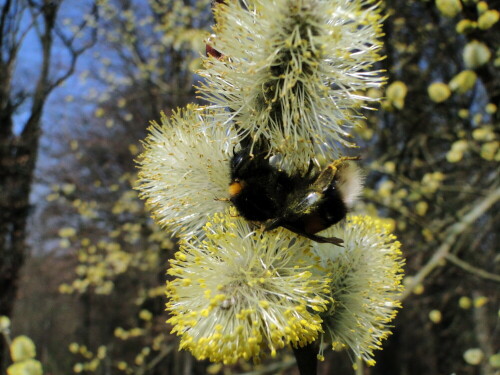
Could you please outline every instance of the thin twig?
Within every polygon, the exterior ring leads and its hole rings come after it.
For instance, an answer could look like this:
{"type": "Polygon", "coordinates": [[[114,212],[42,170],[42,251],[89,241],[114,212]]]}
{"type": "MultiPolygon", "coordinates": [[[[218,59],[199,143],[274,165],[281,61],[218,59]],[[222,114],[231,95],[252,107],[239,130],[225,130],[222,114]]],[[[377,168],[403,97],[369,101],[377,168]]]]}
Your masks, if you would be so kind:
{"type": "Polygon", "coordinates": [[[148,363],[143,372],[149,372],[168,355],[174,349],[174,345],[168,345],[161,350],[156,357],[155,357],[148,363]]]}
{"type": "Polygon", "coordinates": [[[446,255],[446,259],[457,266],[468,272],[485,279],[491,280],[496,282],[500,282],[500,275],[494,274],[486,271],[480,268],[474,266],[462,260],[453,254],[449,253],[446,255]]]}
{"type": "Polygon", "coordinates": [[[500,188],[497,188],[492,191],[484,198],[474,205],[474,208],[464,215],[460,221],[449,227],[447,234],[443,242],[425,266],[423,266],[417,274],[413,276],[411,282],[406,287],[405,291],[402,293],[401,300],[403,300],[409,296],[417,286],[421,284],[426,277],[444,260],[449,253],[457,238],[465,229],[482,215],[500,199],[500,188]]]}

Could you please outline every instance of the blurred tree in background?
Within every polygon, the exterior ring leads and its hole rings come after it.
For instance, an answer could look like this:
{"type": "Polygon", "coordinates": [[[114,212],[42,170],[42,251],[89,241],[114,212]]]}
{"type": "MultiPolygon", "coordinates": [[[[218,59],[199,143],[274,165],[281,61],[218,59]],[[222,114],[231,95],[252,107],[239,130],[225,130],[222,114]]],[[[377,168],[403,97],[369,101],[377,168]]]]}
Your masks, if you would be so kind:
{"type": "MultiPolygon", "coordinates": [[[[61,3],[56,1],[18,1],[4,0],[0,12],[0,315],[11,316],[18,285],[19,272],[25,261],[27,250],[25,241],[28,234],[26,228],[31,209],[29,197],[36,163],[41,133],[42,114],[48,98],[52,91],[65,82],[74,72],[78,58],[95,43],[95,30],[89,29],[87,21],[80,19],[73,29],[69,30],[59,25],[58,18],[61,3]],[[31,65],[29,68],[19,60],[23,59],[31,65]],[[65,56],[56,56],[56,46],[59,53],[65,56]],[[37,47],[30,49],[31,42],[37,47]]],[[[89,10],[89,16],[97,17],[97,10],[95,6],[89,10]]],[[[2,361],[4,350],[2,341],[0,345],[0,364],[2,361]]]]}
{"type": "MultiPolygon", "coordinates": [[[[96,2],[54,1],[3,1],[0,17],[0,153],[0,279],[0,315],[12,315],[14,334],[28,334],[35,342],[45,373],[148,374],[228,374],[254,370],[261,374],[294,373],[294,362],[288,354],[257,367],[249,364],[227,367],[194,361],[187,352],[177,352],[177,338],[169,334],[164,307],[164,288],[167,259],[174,253],[175,239],[153,224],[133,188],[136,178],[133,159],[140,151],[148,121],[196,99],[192,86],[211,23],[210,1],[192,0],[100,0],[96,2]],[[29,251],[33,253],[24,267],[13,314],[12,308],[21,265],[29,251]],[[33,171],[36,176],[29,202],[33,171]],[[29,231],[24,229],[30,216],[29,231]]],[[[387,71],[388,83],[384,92],[372,90],[369,95],[384,98],[379,111],[366,113],[367,119],[359,124],[358,131],[367,179],[364,202],[357,210],[379,215],[392,223],[403,245],[407,261],[407,288],[394,332],[378,355],[376,367],[364,369],[364,374],[494,374],[500,372],[499,323],[499,265],[498,240],[500,212],[499,143],[500,119],[500,42],[499,1],[422,0],[402,1],[386,0],[385,60],[380,63],[387,71]]],[[[319,369],[321,374],[353,374],[344,352],[329,355],[319,369]]],[[[6,358],[0,368],[10,364],[6,358]]]]}

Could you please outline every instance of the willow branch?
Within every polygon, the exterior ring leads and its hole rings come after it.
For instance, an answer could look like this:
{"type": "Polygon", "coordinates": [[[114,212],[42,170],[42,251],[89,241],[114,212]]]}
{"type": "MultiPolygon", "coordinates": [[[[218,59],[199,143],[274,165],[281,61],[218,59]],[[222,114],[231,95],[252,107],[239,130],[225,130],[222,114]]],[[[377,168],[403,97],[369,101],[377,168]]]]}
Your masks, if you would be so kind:
{"type": "Polygon", "coordinates": [[[468,213],[464,215],[460,221],[450,226],[443,242],[428,262],[413,278],[402,294],[401,299],[403,300],[409,296],[415,288],[416,286],[420,285],[427,276],[446,258],[457,239],[459,235],[465,231],[471,224],[492,207],[500,198],[500,188],[497,188],[492,191],[484,198],[479,201],[468,213]]]}
{"type": "Polygon", "coordinates": [[[480,268],[474,266],[462,260],[453,254],[450,253],[446,255],[446,259],[452,263],[466,271],[482,278],[497,282],[500,282],[500,275],[494,274],[486,271],[480,268]]]}
{"type": "Polygon", "coordinates": [[[169,345],[165,347],[163,347],[163,348],[145,367],[140,369],[136,374],[141,375],[152,370],[157,365],[166,357],[171,353],[174,347],[173,345],[169,345]]]}

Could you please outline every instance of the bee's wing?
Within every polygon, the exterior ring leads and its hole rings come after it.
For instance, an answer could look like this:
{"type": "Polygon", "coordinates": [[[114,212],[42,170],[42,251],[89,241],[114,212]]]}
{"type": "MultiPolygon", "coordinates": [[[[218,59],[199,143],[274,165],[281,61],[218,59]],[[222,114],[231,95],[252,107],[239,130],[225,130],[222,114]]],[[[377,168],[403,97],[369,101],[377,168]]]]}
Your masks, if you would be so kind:
{"type": "Polygon", "coordinates": [[[328,165],[325,169],[321,171],[317,178],[314,180],[310,186],[311,191],[321,193],[325,191],[329,186],[332,182],[336,174],[337,170],[337,166],[335,162],[328,165]]]}
{"type": "Polygon", "coordinates": [[[349,160],[359,160],[359,157],[342,157],[329,164],[326,168],[322,170],[318,176],[313,182],[310,187],[311,190],[317,192],[324,192],[331,184],[336,176],[339,169],[345,166],[349,160]]]}
{"type": "Polygon", "coordinates": [[[296,213],[300,213],[303,214],[308,212],[312,207],[316,207],[317,203],[319,203],[323,196],[322,191],[321,192],[313,191],[308,191],[302,199],[295,201],[293,205],[293,209],[296,213]]]}

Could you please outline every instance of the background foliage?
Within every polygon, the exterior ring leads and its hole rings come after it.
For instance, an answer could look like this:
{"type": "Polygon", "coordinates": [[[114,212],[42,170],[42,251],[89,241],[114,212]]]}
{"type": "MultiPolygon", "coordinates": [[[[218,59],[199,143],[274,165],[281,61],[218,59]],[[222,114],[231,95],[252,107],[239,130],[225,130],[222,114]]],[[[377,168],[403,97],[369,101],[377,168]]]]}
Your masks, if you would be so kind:
{"type": "MultiPolygon", "coordinates": [[[[258,366],[245,363],[230,367],[194,361],[187,352],[177,352],[177,338],[169,334],[164,309],[164,288],[167,260],[175,250],[175,240],[153,224],[133,188],[137,177],[133,159],[140,151],[148,121],[196,99],[192,84],[212,21],[209,1],[127,0],[82,1],[75,11],[75,1],[65,0],[54,14],[54,35],[72,35],[85,46],[68,78],[54,86],[40,116],[39,144],[29,146],[38,156],[32,186],[25,243],[31,255],[24,263],[12,315],[12,335],[25,334],[32,338],[45,373],[148,374],[179,374],[296,373],[291,353],[258,366]]],[[[500,42],[499,1],[422,0],[400,1],[384,1],[388,16],[384,26],[386,59],[380,64],[387,70],[388,84],[383,92],[373,91],[369,95],[383,97],[380,110],[367,113],[357,132],[367,180],[363,203],[356,210],[388,217],[402,243],[407,261],[407,289],[392,337],[386,342],[374,368],[357,370],[366,374],[499,374],[499,255],[500,183],[498,165],[500,158],[500,42]]],[[[25,61],[42,61],[43,43],[26,17],[50,6],[49,1],[18,1],[19,9],[26,9],[19,25],[30,30],[20,42],[16,69],[12,70],[12,89],[1,97],[15,99],[30,91],[25,75],[40,75],[40,66],[25,61]]],[[[51,46],[50,78],[66,72],[71,65],[71,51],[62,37],[51,46]]],[[[27,94],[25,103],[12,110],[10,139],[2,133],[2,145],[22,139],[21,122],[33,111],[27,94]]],[[[321,366],[321,374],[353,372],[345,353],[333,353],[321,366]]],[[[0,25],[3,48],[12,29],[3,17],[0,25]]],[[[7,106],[2,106],[1,129],[6,129],[7,106]]],[[[12,362],[4,351],[2,371],[12,362]]],[[[2,63],[4,67],[10,50],[2,48],[2,63]]],[[[48,24],[47,18],[37,18],[40,29],[48,24]]],[[[10,1],[3,1],[3,15],[10,1]]],[[[10,186],[1,184],[3,195],[10,186]]]]}

